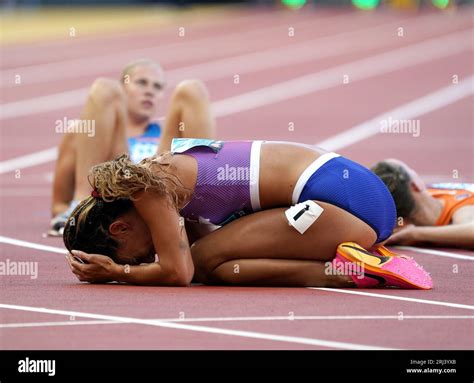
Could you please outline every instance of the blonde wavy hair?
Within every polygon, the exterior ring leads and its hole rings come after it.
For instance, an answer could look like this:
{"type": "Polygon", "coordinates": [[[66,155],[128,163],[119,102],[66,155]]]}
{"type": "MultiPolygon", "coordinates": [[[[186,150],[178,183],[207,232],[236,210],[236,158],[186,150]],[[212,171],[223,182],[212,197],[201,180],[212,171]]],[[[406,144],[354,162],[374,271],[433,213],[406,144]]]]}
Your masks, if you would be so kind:
{"type": "MultiPolygon", "coordinates": [[[[113,160],[97,165],[92,168],[89,176],[89,182],[93,188],[101,197],[104,201],[109,202],[122,198],[136,200],[136,193],[143,191],[147,191],[154,192],[160,195],[167,195],[177,208],[180,204],[180,196],[185,188],[179,178],[169,173],[169,164],[162,164],[157,157],[153,157],[147,158],[136,164],[132,162],[127,154],[123,154],[113,160]],[[154,172],[151,167],[158,167],[160,171],[154,172]]],[[[169,156],[169,152],[159,157],[169,156]]]]}
{"type": "Polygon", "coordinates": [[[159,161],[159,160],[171,154],[167,153],[159,157],[153,157],[147,158],[136,164],[132,162],[127,154],[123,154],[113,160],[95,166],[90,170],[89,181],[94,191],[94,196],[90,196],[83,200],[74,210],[68,219],[63,232],[63,241],[68,250],[80,250],[90,253],[96,253],[106,255],[117,261],[117,252],[119,244],[109,233],[109,226],[118,218],[133,208],[133,201],[138,200],[137,193],[143,191],[168,196],[168,201],[178,210],[189,191],[184,186],[177,176],[170,173],[170,165],[159,161]]]}

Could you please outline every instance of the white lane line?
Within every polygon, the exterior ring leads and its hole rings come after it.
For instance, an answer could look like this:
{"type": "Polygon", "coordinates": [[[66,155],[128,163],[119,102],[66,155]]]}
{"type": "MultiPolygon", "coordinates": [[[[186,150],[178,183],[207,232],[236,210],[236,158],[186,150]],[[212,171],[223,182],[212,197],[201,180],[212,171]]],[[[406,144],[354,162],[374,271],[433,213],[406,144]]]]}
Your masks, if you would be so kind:
{"type": "Polygon", "coordinates": [[[3,236],[0,236],[0,243],[2,243],[16,246],[28,248],[55,253],[62,254],[66,254],[68,253],[66,249],[43,245],[25,241],[11,238],[3,236]]]}
{"type": "Polygon", "coordinates": [[[2,187],[0,190],[0,197],[16,197],[14,198],[23,197],[32,197],[47,196],[51,196],[51,187],[45,187],[41,188],[31,187],[26,185],[22,187],[2,187]]]}
{"type": "Polygon", "coordinates": [[[343,84],[343,75],[348,74],[351,79],[351,83],[370,78],[445,57],[457,54],[472,48],[469,38],[473,35],[470,29],[468,32],[454,33],[441,38],[437,38],[414,44],[334,67],[318,72],[302,76],[270,86],[215,102],[212,106],[216,117],[220,117],[280,102],[343,84]]]}
{"type": "MultiPolygon", "coordinates": [[[[380,298],[390,299],[413,302],[450,307],[469,309],[473,311],[474,306],[460,304],[440,301],[425,300],[421,299],[404,297],[381,294],[370,293],[350,290],[330,288],[324,288],[308,287],[312,289],[344,293],[351,294],[368,296],[380,298]]],[[[30,242],[24,241],[2,236],[0,236],[0,243],[2,243],[44,251],[62,254],[66,254],[68,250],[60,248],[42,245],[30,242]]]]}
{"type": "MultiPolygon", "coordinates": [[[[331,35],[294,45],[279,47],[261,52],[254,52],[228,58],[220,59],[190,66],[167,71],[166,76],[171,87],[188,76],[195,77],[205,81],[233,75],[237,72],[242,74],[264,69],[268,66],[275,67],[289,63],[296,63],[316,57],[321,53],[321,59],[344,53],[344,49],[357,51],[359,46],[366,46],[370,49],[370,43],[381,34],[377,27],[365,29],[353,32],[357,35],[361,33],[359,40],[365,43],[347,47],[347,37],[351,33],[343,33],[331,35]],[[333,41],[335,37],[341,40],[339,46],[333,41]],[[250,60],[260,60],[256,62],[252,61],[252,65],[248,65],[250,60]],[[326,45],[314,47],[315,43],[326,45]],[[307,56],[309,51],[311,55],[307,56]]],[[[40,113],[82,105],[90,87],[84,88],[2,104],[0,106],[0,119],[15,118],[36,113],[40,113]]],[[[178,44],[180,51],[184,49],[183,44],[178,44]]],[[[58,69],[46,73],[58,73],[58,69]]],[[[381,45],[387,39],[380,40],[381,45]]],[[[76,73],[70,70],[66,73],[76,73]]],[[[198,50],[202,51],[201,45],[198,50]]],[[[137,55],[133,57],[144,57],[137,55]]],[[[232,49],[233,45],[229,44],[232,49]]]]}
{"type": "MultiPolygon", "coordinates": [[[[46,251],[63,254],[68,253],[65,249],[43,245],[31,242],[15,239],[10,237],[0,236],[0,243],[4,243],[21,247],[31,248],[37,250],[46,251]]],[[[401,247],[394,247],[396,248],[404,250],[404,249],[409,250],[416,252],[423,252],[432,255],[446,257],[456,258],[468,260],[473,260],[474,257],[460,255],[449,253],[445,251],[430,250],[421,248],[409,247],[399,246],[401,247]]]]}
{"type": "Polygon", "coordinates": [[[0,106],[0,120],[22,117],[34,114],[47,112],[69,108],[75,107],[81,104],[84,104],[90,87],[87,87],[79,89],[53,94],[19,101],[2,104],[0,106]]]}
{"type": "MultiPolygon", "coordinates": [[[[57,62],[51,62],[7,69],[0,71],[0,87],[19,87],[15,82],[15,76],[20,75],[24,84],[31,84],[68,79],[79,76],[96,75],[116,69],[119,71],[128,62],[139,57],[157,56],[157,52],[166,52],[161,62],[166,68],[166,63],[181,62],[188,62],[193,59],[201,61],[211,58],[218,51],[220,55],[229,54],[237,54],[236,50],[244,50],[250,47],[237,43],[246,39],[251,43],[258,43],[260,38],[278,35],[284,36],[288,34],[288,23],[254,30],[249,30],[227,34],[221,34],[194,40],[184,40],[179,42],[164,44],[132,50],[123,50],[109,54],[85,58],[83,57],[57,62]],[[212,49],[202,49],[205,44],[212,46],[212,49]]],[[[301,34],[305,28],[311,28],[316,22],[323,23],[318,27],[323,28],[326,24],[330,25],[339,19],[349,19],[355,26],[360,25],[360,20],[355,20],[354,16],[346,14],[330,16],[326,19],[316,20],[312,19],[290,24],[301,34]]]]}
{"type": "MultiPolygon", "coordinates": [[[[474,77],[471,76],[455,85],[451,85],[400,106],[394,109],[379,115],[350,129],[328,138],[314,145],[330,150],[339,150],[371,137],[379,133],[381,128],[381,121],[387,121],[389,117],[395,120],[404,120],[423,115],[451,104],[473,94],[473,83],[474,77]]],[[[50,162],[55,160],[57,156],[57,147],[48,149],[0,162],[0,174],[11,172],[16,170],[30,167],[50,162]]],[[[459,256],[460,259],[468,259],[463,256],[459,256]]],[[[221,117],[226,114],[220,112],[221,117]]],[[[238,112],[234,110],[230,114],[238,112]]],[[[226,99],[219,101],[226,102],[226,99]]]]}
{"type": "Polygon", "coordinates": [[[57,147],[53,147],[51,148],[31,153],[27,155],[21,156],[4,161],[0,162],[0,174],[6,173],[46,163],[53,161],[57,158],[57,147]]]}
{"type": "MultiPolygon", "coordinates": [[[[21,67],[0,71],[0,77],[4,79],[0,86],[7,87],[19,86],[14,81],[16,75],[21,74],[24,84],[40,83],[79,76],[102,74],[105,66],[108,70],[121,69],[121,65],[136,57],[148,57],[161,51],[166,53],[161,62],[166,67],[167,61],[174,62],[178,59],[184,62],[197,58],[201,61],[218,51],[221,56],[224,52],[235,55],[235,45],[229,41],[229,36],[237,38],[241,41],[247,37],[252,41],[259,41],[255,33],[276,34],[281,34],[287,25],[253,31],[197,40],[138,49],[133,51],[123,51],[109,55],[75,59],[58,62],[21,67]],[[202,44],[212,43],[213,50],[202,49],[202,44]],[[67,67],[67,71],[62,70],[67,67]]],[[[365,29],[358,29],[329,35],[298,44],[292,44],[287,52],[281,51],[276,60],[270,60],[270,56],[265,61],[278,66],[287,65],[292,62],[298,62],[297,53],[305,46],[307,53],[313,57],[321,53],[321,46],[309,48],[309,44],[317,44],[329,43],[328,48],[335,43],[334,38],[344,37],[344,47],[350,52],[370,43],[372,39],[379,40],[383,38],[387,41],[386,36],[382,32],[396,31],[396,28],[402,26],[410,31],[410,35],[420,39],[427,37],[433,33],[439,33],[440,28],[453,26],[448,24],[439,24],[446,21],[437,14],[420,15],[415,21],[413,18],[399,19],[393,22],[387,22],[365,29]],[[358,44],[347,45],[347,36],[359,40],[358,44]],[[293,52],[291,48],[299,46],[299,50],[293,52]],[[359,36],[363,32],[366,36],[359,36]]],[[[297,23],[290,23],[300,36],[305,32],[304,28],[313,26],[318,22],[318,28],[323,29],[326,24],[337,32],[336,23],[344,24],[344,28],[361,26],[359,14],[345,14],[297,23]]],[[[202,79],[198,69],[202,66],[208,67],[204,75],[213,73],[212,67],[222,71],[221,60],[199,65],[189,68],[190,75],[202,79]]],[[[249,60],[245,60],[246,55],[235,56],[246,64],[232,68],[240,74],[244,70],[256,71],[255,62],[251,65],[247,65],[253,54],[266,54],[260,50],[247,56],[249,60]]],[[[272,49],[266,52],[276,52],[280,49],[272,49]]],[[[222,59],[224,65],[227,59],[222,59]]]]}
{"type": "MultiPolygon", "coordinates": [[[[212,61],[172,70],[169,76],[171,85],[185,78],[197,78],[203,81],[214,80],[237,74],[241,77],[245,74],[292,65],[299,64],[310,61],[321,60],[349,54],[354,52],[359,53],[380,47],[389,48],[386,33],[390,28],[394,29],[401,24],[395,21],[395,23],[378,25],[373,27],[352,31],[347,31],[285,46],[263,50],[242,55],[219,59],[212,61]],[[359,43],[348,46],[346,41],[349,37],[353,39],[357,39],[359,43]]],[[[424,29],[422,33],[429,34],[431,38],[433,30],[424,29]]]]}
{"type": "Polygon", "coordinates": [[[41,313],[72,316],[95,319],[137,324],[167,328],[197,332],[216,334],[255,339],[259,339],[289,343],[302,344],[328,348],[358,350],[388,350],[391,348],[387,348],[343,342],[330,341],[313,338],[287,336],[249,331],[234,330],[205,326],[200,326],[185,324],[126,317],[89,313],[74,311],[60,310],[18,305],[0,304],[0,308],[41,313]]]}
{"type": "MultiPolygon", "coordinates": [[[[357,315],[355,316],[296,316],[292,317],[286,316],[238,317],[221,317],[199,318],[184,318],[182,319],[170,318],[153,319],[153,321],[166,322],[229,322],[242,321],[246,322],[257,321],[314,321],[337,320],[358,320],[362,321],[385,320],[394,320],[398,321],[413,320],[459,320],[474,319],[474,315],[402,315],[404,316],[392,315],[366,316],[357,315]]],[[[14,323],[8,323],[0,324],[0,328],[19,328],[42,327],[63,326],[86,325],[126,324],[134,323],[130,322],[124,322],[100,320],[90,320],[84,321],[70,320],[68,321],[38,322],[14,323]]]]}
{"type": "Polygon", "coordinates": [[[43,327],[64,326],[87,325],[94,325],[117,324],[125,324],[125,322],[110,321],[100,320],[95,320],[79,321],[71,320],[69,321],[45,322],[40,322],[18,323],[12,323],[0,324],[0,328],[24,328],[43,327]]]}
{"type": "MultiPolygon", "coordinates": [[[[390,28],[395,28],[400,25],[400,21],[394,23],[375,26],[367,29],[345,32],[299,43],[276,49],[270,49],[245,55],[222,59],[211,62],[213,68],[209,68],[209,63],[194,65],[188,68],[180,68],[176,70],[177,80],[189,77],[194,77],[203,80],[212,80],[218,78],[223,78],[232,74],[238,73],[239,75],[277,68],[293,64],[299,64],[309,61],[321,60],[333,57],[347,55],[354,52],[360,53],[380,47],[389,48],[386,35],[390,28]],[[358,44],[346,45],[349,37],[358,41],[358,44]]],[[[417,23],[418,38],[432,37],[432,32],[437,31],[432,22],[427,24],[425,19],[423,30],[417,23]]]]}
{"type": "MultiPolygon", "coordinates": [[[[58,151],[58,149],[56,146],[51,148],[35,152],[0,162],[0,174],[3,174],[31,167],[40,165],[51,162],[56,160],[58,151]]],[[[164,116],[160,116],[156,120],[160,121],[164,120],[164,116]]],[[[51,183],[54,176],[53,172],[50,179],[51,183]]]]}
{"type": "Polygon", "coordinates": [[[419,253],[423,253],[436,256],[452,258],[466,260],[470,261],[474,261],[474,252],[472,256],[452,253],[444,251],[438,250],[421,248],[408,246],[394,246],[395,249],[406,250],[407,250],[419,253]]]}
{"type": "Polygon", "coordinates": [[[474,310],[474,306],[470,305],[439,301],[420,299],[416,298],[404,297],[393,295],[380,294],[376,293],[371,293],[346,289],[329,288],[315,287],[308,287],[308,289],[318,290],[325,291],[348,294],[358,295],[378,298],[395,300],[426,304],[431,305],[435,305],[447,307],[459,308],[463,309],[474,310]]]}
{"type": "MultiPolygon", "coordinates": [[[[469,39],[464,38],[468,35],[464,32],[450,35],[441,40],[434,39],[418,44],[413,45],[339,66],[313,74],[307,75],[264,88],[221,100],[212,104],[213,113],[217,118],[275,103],[291,98],[340,85],[343,73],[349,73],[353,82],[385,73],[397,70],[434,59],[458,53],[470,47],[469,39]]],[[[0,174],[53,161],[56,157],[56,147],[0,162],[0,174]]],[[[319,144],[319,146],[328,145],[329,150],[337,150],[330,147],[340,147],[355,142],[356,138],[351,135],[359,134],[365,138],[376,133],[380,122],[380,115],[378,117],[349,130],[319,144]]],[[[434,93],[423,98],[416,100],[390,112],[398,112],[411,113],[428,109],[421,103],[431,101],[429,108],[447,105],[441,96],[434,93]]],[[[452,86],[452,90],[446,89],[440,91],[454,99],[459,99],[473,92],[469,85],[464,82],[452,86]]],[[[55,96],[45,96],[48,100],[46,104],[46,108],[51,108],[54,103],[50,98],[55,96]]],[[[38,98],[30,101],[37,107],[43,103],[38,98]]],[[[68,104],[68,97],[64,97],[63,104],[68,104]]],[[[31,114],[35,110],[32,104],[31,114]]]]}
{"type": "Polygon", "coordinates": [[[471,76],[457,84],[453,84],[403,105],[377,116],[372,119],[315,144],[328,150],[337,150],[344,148],[366,139],[381,132],[382,121],[386,122],[389,117],[396,120],[402,120],[424,115],[428,113],[451,104],[464,98],[474,94],[474,76],[471,76]]]}
{"type": "MultiPolygon", "coordinates": [[[[444,37],[439,37],[397,49],[377,55],[297,78],[251,92],[219,101],[213,104],[218,116],[222,116],[292,98],[342,84],[342,74],[350,74],[352,82],[408,67],[435,59],[459,53],[471,47],[469,38],[471,31],[464,31],[450,34],[444,37]],[[233,103],[238,103],[237,107],[229,109],[233,103]],[[252,103],[257,103],[254,107],[252,103]]],[[[84,102],[88,88],[74,90],[10,103],[2,104],[0,110],[0,119],[12,118],[76,106],[84,102]]],[[[181,80],[185,72],[191,68],[184,68],[175,76],[181,80]]],[[[199,72],[200,77],[204,76],[205,72],[199,72]]],[[[170,71],[169,76],[173,78],[173,71],[170,71]]],[[[252,64],[244,66],[251,68],[252,64]]]]}
{"type": "MultiPolygon", "coordinates": [[[[224,48],[233,48],[229,52],[235,56],[205,62],[201,64],[171,70],[165,74],[171,84],[189,76],[195,77],[204,81],[236,73],[242,74],[306,61],[312,59],[321,59],[363,50],[362,48],[375,48],[379,46],[387,45],[387,33],[402,25],[406,28],[411,26],[409,22],[413,23],[412,35],[420,39],[427,37],[432,37],[433,33],[439,32],[438,15],[431,14],[422,16],[415,21],[409,18],[389,23],[384,23],[367,28],[353,30],[332,34],[293,44],[245,54],[236,55],[235,46],[227,41],[222,46],[218,45],[216,39],[212,39],[213,50],[203,50],[201,45],[193,51],[184,43],[142,49],[133,53],[119,53],[124,59],[118,59],[116,54],[85,59],[77,59],[55,63],[50,63],[11,69],[0,73],[2,77],[10,79],[10,83],[4,83],[3,86],[19,86],[13,82],[16,75],[21,74],[24,84],[52,81],[58,81],[59,77],[63,79],[86,75],[102,74],[106,65],[111,71],[110,62],[120,70],[119,66],[135,57],[147,57],[151,54],[161,51],[168,53],[161,62],[166,69],[166,59],[173,59],[176,53],[188,52],[189,59],[203,58],[196,56],[217,51],[222,55],[224,48]],[[346,45],[349,37],[358,41],[358,44],[346,45]],[[68,71],[63,71],[64,67],[68,67],[68,71]],[[247,65],[251,59],[252,65],[247,65]]],[[[308,25],[314,25],[315,21],[311,21],[301,25],[292,25],[299,34],[304,33],[302,27],[308,25]]],[[[360,20],[351,16],[351,26],[360,26],[360,20]]],[[[277,27],[273,32],[277,33],[282,31],[282,27],[277,27]]],[[[238,39],[246,39],[240,33],[238,39]]],[[[252,35],[253,42],[256,36],[252,35]]],[[[345,27],[349,26],[346,21],[345,27]]]]}

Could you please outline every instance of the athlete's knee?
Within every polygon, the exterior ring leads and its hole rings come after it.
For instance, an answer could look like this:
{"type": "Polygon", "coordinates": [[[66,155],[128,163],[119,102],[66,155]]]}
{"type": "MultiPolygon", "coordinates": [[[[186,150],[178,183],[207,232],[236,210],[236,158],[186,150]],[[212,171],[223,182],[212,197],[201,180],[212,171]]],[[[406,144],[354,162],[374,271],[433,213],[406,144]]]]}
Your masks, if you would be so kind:
{"type": "Polygon", "coordinates": [[[186,80],[180,82],[176,87],[174,96],[177,98],[188,101],[201,101],[209,99],[209,94],[207,89],[204,83],[200,80],[194,79],[186,80]]]}
{"type": "Polygon", "coordinates": [[[208,238],[204,238],[197,241],[192,245],[191,249],[191,253],[195,269],[195,272],[199,279],[205,279],[206,281],[202,283],[208,283],[213,272],[215,268],[219,266],[223,262],[216,252],[213,246],[210,246],[211,242],[206,239],[208,238]]]}
{"type": "Polygon", "coordinates": [[[208,252],[206,255],[199,253],[200,249],[191,253],[193,254],[193,259],[195,270],[195,279],[199,282],[207,285],[211,285],[228,284],[229,282],[226,277],[227,277],[227,273],[223,269],[224,264],[217,262],[213,262],[210,258],[208,252]]]}
{"type": "Polygon", "coordinates": [[[197,274],[206,273],[210,268],[209,255],[210,254],[206,253],[207,246],[205,245],[203,240],[196,240],[191,247],[191,253],[196,272],[197,274]]]}
{"type": "Polygon", "coordinates": [[[225,263],[218,266],[211,272],[207,274],[207,284],[214,285],[235,285],[239,284],[238,279],[238,274],[234,271],[234,265],[229,263],[225,263]]]}
{"type": "Polygon", "coordinates": [[[212,272],[210,271],[206,268],[201,265],[197,266],[196,264],[194,267],[194,280],[197,282],[202,283],[208,285],[212,284],[211,275],[212,272]]]}
{"type": "Polygon", "coordinates": [[[115,101],[123,101],[125,98],[124,91],[122,85],[117,81],[112,79],[104,78],[97,78],[93,83],[90,90],[89,95],[96,102],[100,102],[108,104],[115,101]]]}
{"type": "Polygon", "coordinates": [[[361,246],[366,249],[369,249],[376,244],[377,236],[374,231],[365,231],[367,232],[361,234],[357,243],[361,246]]]}

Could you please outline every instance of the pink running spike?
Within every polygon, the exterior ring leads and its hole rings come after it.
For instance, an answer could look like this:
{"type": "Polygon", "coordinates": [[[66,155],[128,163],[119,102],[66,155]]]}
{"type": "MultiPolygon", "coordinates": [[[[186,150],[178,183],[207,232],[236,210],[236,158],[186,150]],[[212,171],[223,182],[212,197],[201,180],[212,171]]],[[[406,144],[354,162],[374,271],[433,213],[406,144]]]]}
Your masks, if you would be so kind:
{"type": "Polygon", "coordinates": [[[363,271],[364,279],[359,275],[350,275],[358,287],[365,287],[388,286],[410,289],[430,289],[434,286],[430,275],[412,258],[401,255],[386,256],[369,252],[356,243],[348,242],[338,246],[337,250],[337,254],[333,262],[336,268],[342,262],[344,267],[343,270],[349,270],[354,269],[363,271]],[[379,283],[373,283],[374,278],[379,283]]]}

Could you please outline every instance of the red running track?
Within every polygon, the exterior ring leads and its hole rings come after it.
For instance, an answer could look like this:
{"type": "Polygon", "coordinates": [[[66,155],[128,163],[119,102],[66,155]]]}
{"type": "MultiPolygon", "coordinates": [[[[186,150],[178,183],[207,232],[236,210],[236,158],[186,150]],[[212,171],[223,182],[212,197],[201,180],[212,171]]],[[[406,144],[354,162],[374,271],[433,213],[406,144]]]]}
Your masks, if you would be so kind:
{"type": "Polygon", "coordinates": [[[348,349],[361,348],[432,349],[473,349],[473,340],[465,335],[472,329],[474,304],[472,282],[474,256],[470,251],[446,249],[403,249],[431,272],[436,286],[432,291],[337,289],[209,287],[165,288],[116,285],[85,285],[77,282],[65,263],[61,240],[41,237],[47,228],[54,150],[61,137],[54,132],[54,120],[78,116],[88,85],[98,76],[116,76],[127,61],[141,55],[162,61],[171,84],[188,77],[202,78],[210,89],[221,138],[270,139],[301,141],[325,146],[368,166],[384,157],[400,157],[413,165],[427,181],[458,181],[473,182],[472,47],[472,10],[467,8],[454,14],[427,13],[406,13],[309,10],[298,12],[240,10],[227,19],[191,25],[185,39],[177,38],[176,27],[158,31],[138,30],[132,34],[18,45],[4,49],[1,65],[2,135],[0,161],[1,205],[1,260],[38,262],[38,276],[1,276],[0,329],[1,349],[348,349]],[[420,134],[380,134],[379,122],[387,117],[420,120],[420,134]],[[22,85],[14,85],[14,74],[22,74],[22,85]],[[294,28],[294,37],[287,36],[289,27],[294,28]],[[239,84],[234,83],[234,75],[239,74],[239,84]]]}

